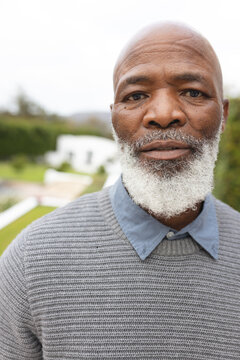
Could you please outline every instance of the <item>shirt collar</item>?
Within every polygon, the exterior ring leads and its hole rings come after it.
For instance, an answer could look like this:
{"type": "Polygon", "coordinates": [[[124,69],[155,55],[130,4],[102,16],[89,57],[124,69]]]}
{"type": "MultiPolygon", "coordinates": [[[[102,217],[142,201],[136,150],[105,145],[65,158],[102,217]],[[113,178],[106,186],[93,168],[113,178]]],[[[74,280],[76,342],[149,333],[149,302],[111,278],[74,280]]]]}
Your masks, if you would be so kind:
{"type": "Polygon", "coordinates": [[[166,236],[170,229],[176,234],[169,241],[189,235],[215,259],[219,258],[218,257],[219,236],[217,219],[213,196],[209,193],[204,201],[204,205],[202,210],[198,217],[191,223],[179,231],[170,228],[161,223],[149,214],[134,202],[128,194],[124,186],[120,177],[116,183],[110,188],[110,197],[112,206],[116,217],[124,233],[132,245],[139,256],[143,261],[157,247],[166,236]]]}

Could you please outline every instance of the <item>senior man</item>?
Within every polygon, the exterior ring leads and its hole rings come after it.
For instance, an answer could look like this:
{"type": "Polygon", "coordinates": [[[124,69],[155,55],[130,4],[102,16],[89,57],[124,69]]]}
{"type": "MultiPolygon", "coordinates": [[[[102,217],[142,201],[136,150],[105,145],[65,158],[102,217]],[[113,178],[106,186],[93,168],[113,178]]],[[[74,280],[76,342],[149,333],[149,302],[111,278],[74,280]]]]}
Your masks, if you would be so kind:
{"type": "Polygon", "coordinates": [[[213,181],[213,170],[217,156],[220,134],[224,129],[228,113],[228,101],[223,99],[222,78],[219,62],[209,42],[195,31],[183,25],[165,23],[155,25],[140,32],[121,53],[114,71],[115,100],[111,107],[114,136],[118,144],[122,168],[122,176],[115,185],[98,193],[87,195],[35,222],[18,236],[5,252],[1,259],[0,300],[0,360],[51,359],[178,359],[215,360],[240,359],[240,236],[239,213],[211,196],[213,181]]]}

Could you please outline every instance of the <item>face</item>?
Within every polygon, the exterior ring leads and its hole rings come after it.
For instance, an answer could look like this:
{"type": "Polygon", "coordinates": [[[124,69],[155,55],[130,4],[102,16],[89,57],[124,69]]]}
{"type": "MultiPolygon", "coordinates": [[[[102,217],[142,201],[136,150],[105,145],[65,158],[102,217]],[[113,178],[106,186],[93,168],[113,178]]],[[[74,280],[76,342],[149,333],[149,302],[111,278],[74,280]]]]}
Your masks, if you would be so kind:
{"type": "MultiPolygon", "coordinates": [[[[126,58],[119,66],[115,79],[115,103],[111,106],[113,126],[120,140],[130,144],[135,144],[153,133],[158,132],[162,134],[170,129],[200,141],[211,139],[216,135],[222,119],[222,131],[224,127],[228,111],[228,102],[222,99],[217,72],[209,54],[201,54],[196,50],[192,41],[157,41],[153,40],[142,45],[141,50],[137,47],[131,51],[131,56],[126,58]]],[[[194,147],[181,141],[171,142],[162,140],[158,142],[152,142],[150,146],[138,147],[138,160],[145,162],[152,161],[187,160],[193,153],[194,147]]]]}

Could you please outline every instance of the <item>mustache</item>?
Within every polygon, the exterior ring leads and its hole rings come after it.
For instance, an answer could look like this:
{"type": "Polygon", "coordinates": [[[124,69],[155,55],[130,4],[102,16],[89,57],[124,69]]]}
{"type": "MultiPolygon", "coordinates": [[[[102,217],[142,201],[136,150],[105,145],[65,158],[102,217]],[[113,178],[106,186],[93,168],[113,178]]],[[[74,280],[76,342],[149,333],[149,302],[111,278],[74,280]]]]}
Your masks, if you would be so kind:
{"type": "Polygon", "coordinates": [[[185,144],[186,144],[194,150],[200,150],[206,140],[205,139],[199,140],[201,139],[196,139],[194,136],[185,134],[180,131],[181,130],[172,129],[168,129],[163,132],[161,131],[155,130],[138,139],[137,141],[131,144],[134,148],[135,151],[139,151],[142,147],[143,146],[157,140],[174,140],[179,141],[185,144]]]}

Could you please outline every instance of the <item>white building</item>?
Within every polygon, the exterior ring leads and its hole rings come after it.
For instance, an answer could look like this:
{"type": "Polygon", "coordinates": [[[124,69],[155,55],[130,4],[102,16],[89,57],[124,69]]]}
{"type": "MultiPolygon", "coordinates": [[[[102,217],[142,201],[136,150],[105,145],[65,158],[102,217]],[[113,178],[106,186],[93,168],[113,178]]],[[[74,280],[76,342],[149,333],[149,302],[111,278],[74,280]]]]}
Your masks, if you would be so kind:
{"type": "Polygon", "coordinates": [[[57,146],[56,151],[46,153],[45,158],[46,160],[51,166],[56,167],[60,166],[63,162],[67,162],[71,164],[74,169],[81,172],[92,173],[96,172],[99,166],[103,165],[107,169],[112,163],[116,161],[117,149],[115,142],[112,140],[100,137],[92,136],[60,135],[57,140],[57,146]]]}

